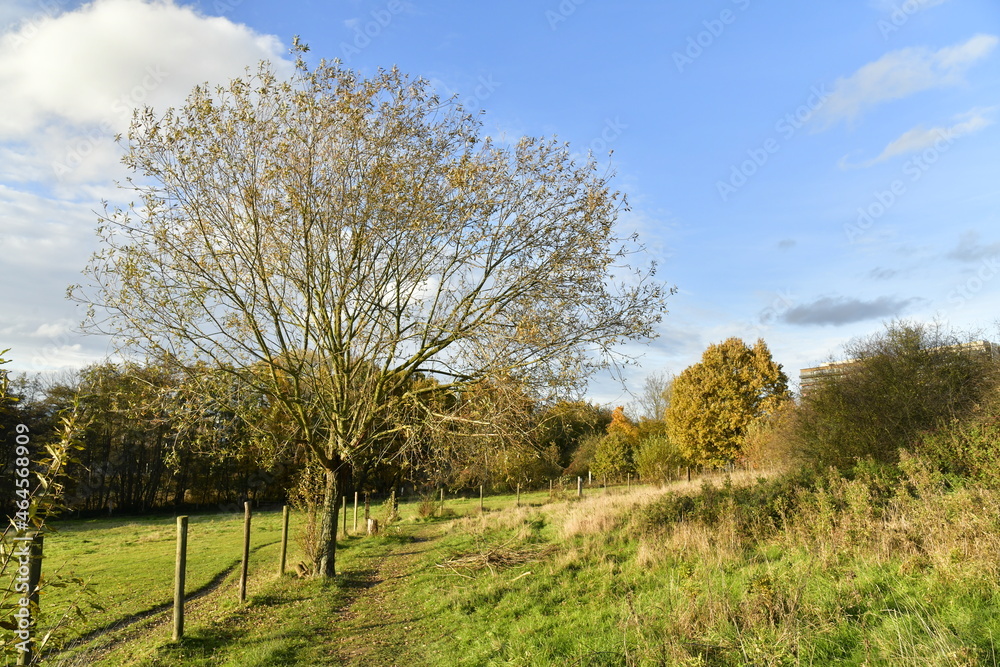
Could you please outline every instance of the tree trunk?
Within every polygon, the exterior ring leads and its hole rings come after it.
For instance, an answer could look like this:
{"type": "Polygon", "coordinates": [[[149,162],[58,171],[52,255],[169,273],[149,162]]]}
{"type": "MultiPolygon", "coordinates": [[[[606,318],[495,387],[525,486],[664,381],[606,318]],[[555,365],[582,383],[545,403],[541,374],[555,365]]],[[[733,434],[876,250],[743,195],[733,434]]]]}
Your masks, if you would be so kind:
{"type": "Polygon", "coordinates": [[[335,577],[336,542],[337,526],[339,509],[338,502],[338,476],[336,471],[326,470],[326,475],[323,505],[320,511],[320,528],[316,556],[315,572],[317,576],[328,578],[335,577]]]}

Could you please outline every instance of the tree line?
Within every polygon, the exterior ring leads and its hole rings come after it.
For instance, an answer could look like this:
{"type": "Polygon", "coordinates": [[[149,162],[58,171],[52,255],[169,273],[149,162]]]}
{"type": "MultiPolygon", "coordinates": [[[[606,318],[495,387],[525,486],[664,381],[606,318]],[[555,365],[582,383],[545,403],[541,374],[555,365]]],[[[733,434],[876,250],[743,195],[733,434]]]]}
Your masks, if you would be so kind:
{"type": "MultiPolygon", "coordinates": [[[[320,492],[294,428],[280,412],[269,408],[266,396],[222,382],[227,376],[205,369],[195,386],[163,365],[107,362],[88,366],[77,373],[54,380],[22,375],[11,378],[10,400],[0,405],[0,431],[4,449],[12,447],[15,424],[27,423],[38,446],[58,438],[61,415],[76,406],[81,427],[76,447],[64,471],[66,509],[87,514],[240,506],[243,500],[268,503],[315,496],[320,492]]],[[[565,473],[582,441],[604,433],[612,418],[609,409],[581,400],[560,400],[547,405],[494,385],[452,401],[464,405],[449,408],[469,420],[502,417],[512,424],[490,437],[464,420],[420,432],[420,436],[382,448],[378,457],[356,458],[345,474],[345,492],[387,493],[394,488],[420,493],[446,487],[450,492],[479,489],[480,484],[495,491],[540,485],[565,473]]],[[[13,456],[5,450],[4,467],[12,466],[13,456]]],[[[8,487],[13,477],[5,474],[3,484],[8,487]]]]}

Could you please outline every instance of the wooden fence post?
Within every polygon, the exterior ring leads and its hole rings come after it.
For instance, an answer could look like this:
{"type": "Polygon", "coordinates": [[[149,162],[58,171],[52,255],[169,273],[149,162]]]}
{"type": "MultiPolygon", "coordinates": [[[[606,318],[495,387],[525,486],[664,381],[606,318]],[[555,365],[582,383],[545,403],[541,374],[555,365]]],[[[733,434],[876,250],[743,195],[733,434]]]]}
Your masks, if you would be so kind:
{"type": "Polygon", "coordinates": [[[519,507],[520,505],[520,486],[519,482],[516,486],[516,506],[519,507]]]}
{"type": "Polygon", "coordinates": [[[251,523],[251,506],[249,501],[244,503],[245,507],[244,536],[243,555],[241,575],[239,591],[239,599],[241,603],[246,601],[246,593],[248,572],[250,545],[251,523]]]}
{"type": "Polygon", "coordinates": [[[354,493],[354,502],[353,525],[353,530],[356,535],[358,531],[358,493],[356,490],[354,493]]]}
{"type": "Polygon", "coordinates": [[[283,508],[283,517],[280,558],[279,576],[283,576],[286,567],[287,545],[289,518],[289,508],[286,504],[283,508]]]}
{"type": "Polygon", "coordinates": [[[343,522],[343,536],[345,539],[348,535],[347,520],[347,506],[346,502],[348,497],[345,494],[342,498],[343,522]]]}
{"type": "Polygon", "coordinates": [[[365,513],[364,515],[366,526],[370,516],[370,497],[369,492],[365,492],[365,500],[364,509],[365,513]]]}
{"type": "Polygon", "coordinates": [[[177,521],[177,535],[175,569],[174,604],[173,619],[173,641],[178,641],[183,637],[184,623],[184,596],[186,561],[186,552],[188,516],[178,516],[177,521]]]}
{"type": "Polygon", "coordinates": [[[578,476],[578,497],[582,497],[583,493],[583,489],[582,476],[578,476]]]}
{"type": "Polygon", "coordinates": [[[480,484],[480,513],[484,513],[484,485],[480,484]]]}
{"type": "MultiPolygon", "coordinates": [[[[19,651],[16,665],[21,666],[33,664],[35,642],[32,634],[37,628],[37,621],[39,614],[39,586],[43,553],[43,535],[37,532],[26,535],[24,541],[28,542],[28,554],[29,558],[28,571],[28,617],[24,635],[18,635],[18,639],[27,642],[27,651],[19,651]]],[[[20,558],[11,558],[14,563],[18,562],[20,558]]],[[[18,631],[21,630],[19,621],[15,620],[18,625],[18,631]]],[[[14,538],[20,540],[23,538],[14,538]]]]}

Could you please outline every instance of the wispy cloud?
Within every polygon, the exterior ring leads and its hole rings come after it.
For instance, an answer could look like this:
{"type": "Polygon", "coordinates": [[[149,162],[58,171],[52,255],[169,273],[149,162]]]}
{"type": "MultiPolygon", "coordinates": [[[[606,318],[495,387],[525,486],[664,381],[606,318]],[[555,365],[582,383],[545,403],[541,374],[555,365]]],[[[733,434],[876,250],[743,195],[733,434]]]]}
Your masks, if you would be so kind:
{"type": "Polygon", "coordinates": [[[998,37],[980,33],[963,43],[933,51],[926,48],[911,47],[887,53],[879,59],[865,65],[849,76],[840,78],[835,82],[832,93],[812,117],[820,129],[825,129],[843,120],[851,122],[868,110],[888,101],[904,98],[922,91],[961,83],[967,69],[990,54],[998,44],[998,37]]]}
{"type": "Polygon", "coordinates": [[[910,306],[922,300],[918,298],[902,299],[883,297],[867,301],[861,299],[842,297],[821,297],[812,302],[789,309],[780,319],[786,323],[796,325],[840,325],[897,315],[910,306]]]}
{"type": "Polygon", "coordinates": [[[954,249],[947,253],[948,258],[962,262],[973,263],[986,259],[1000,256],[1000,242],[992,243],[985,243],[981,242],[979,233],[974,231],[970,231],[963,234],[958,244],[954,249]]]}
{"type": "Polygon", "coordinates": [[[871,270],[867,276],[874,280],[888,280],[898,275],[899,270],[883,268],[879,267],[871,270]]]}
{"type": "Polygon", "coordinates": [[[993,124],[994,120],[989,117],[998,107],[976,108],[955,117],[956,123],[950,126],[939,126],[928,128],[921,125],[906,132],[888,144],[877,157],[860,163],[851,163],[848,155],[841,159],[839,165],[843,168],[861,168],[871,166],[897,156],[915,153],[931,147],[943,141],[950,142],[957,138],[977,132],[993,124]]]}

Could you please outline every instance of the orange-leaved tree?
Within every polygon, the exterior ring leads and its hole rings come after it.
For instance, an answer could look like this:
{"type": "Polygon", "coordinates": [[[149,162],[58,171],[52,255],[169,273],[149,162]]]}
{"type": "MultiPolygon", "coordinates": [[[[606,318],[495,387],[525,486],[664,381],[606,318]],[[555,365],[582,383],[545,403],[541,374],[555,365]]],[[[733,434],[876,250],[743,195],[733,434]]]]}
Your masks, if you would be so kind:
{"type": "Polygon", "coordinates": [[[687,368],[676,378],[666,419],[670,438],[690,462],[702,465],[722,466],[742,457],[745,433],[750,424],[774,412],[788,398],[787,377],[772,357],[767,345],[761,338],[751,347],[738,338],[732,337],[720,343],[709,346],[703,354],[701,361],[687,368]]]}

